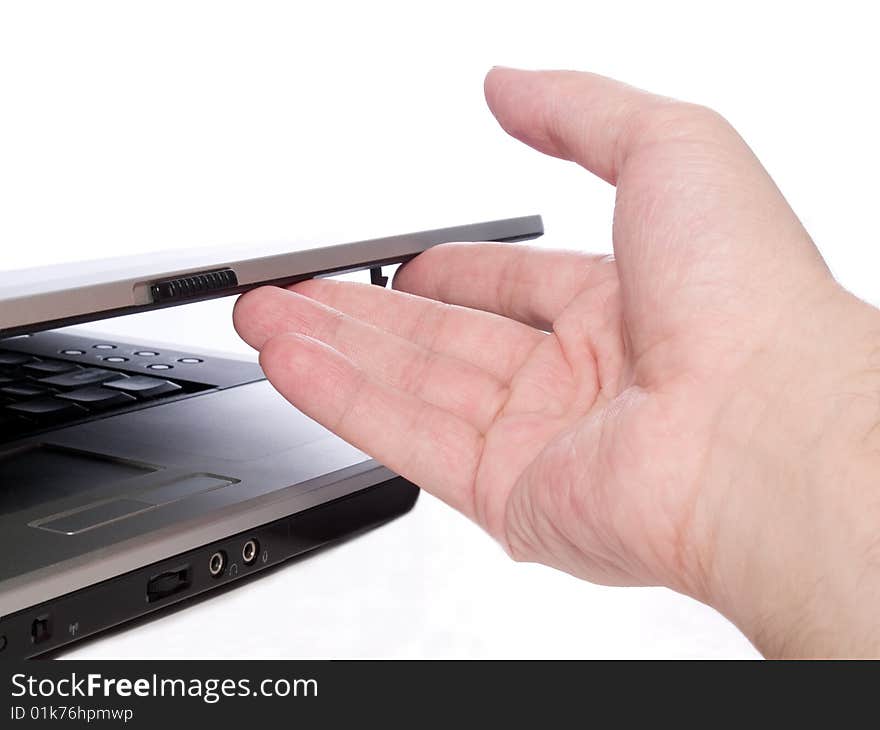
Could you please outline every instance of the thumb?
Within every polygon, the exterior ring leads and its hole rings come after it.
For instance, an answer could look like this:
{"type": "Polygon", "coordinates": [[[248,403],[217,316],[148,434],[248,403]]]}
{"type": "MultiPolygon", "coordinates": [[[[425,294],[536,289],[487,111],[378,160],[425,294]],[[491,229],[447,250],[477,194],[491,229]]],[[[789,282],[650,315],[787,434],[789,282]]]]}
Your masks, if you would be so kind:
{"type": "Polygon", "coordinates": [[[488,105],[503,129],[512,136],[546,154],[575,162],[614,185],[622,158],[629,150],[630,130],[639,119],[660,108],[666,100],[605,77],[590,73],[566,71],[529,71],[496,66],[485,76],[484,91],[488,105]]]}
{"type": "Polygon", "coordinates": [[[831,278],[816,248],[768,174],[739,135],[721,116],[707,108],[653,95],[599,75],[567,71],[525,71],[495,67],[485,78],[485,95],[491,110],[506,132],[544,153],[575,162],[618,187],[614,221],[614,244],[627,322],[637,350],[654,338],[670,336],[678,326],[692,328],[702,313],[736,316],[742,307],[756,307],[756,295],[777,296],[789,289],[792,295],[817,277],[831,278]]]}

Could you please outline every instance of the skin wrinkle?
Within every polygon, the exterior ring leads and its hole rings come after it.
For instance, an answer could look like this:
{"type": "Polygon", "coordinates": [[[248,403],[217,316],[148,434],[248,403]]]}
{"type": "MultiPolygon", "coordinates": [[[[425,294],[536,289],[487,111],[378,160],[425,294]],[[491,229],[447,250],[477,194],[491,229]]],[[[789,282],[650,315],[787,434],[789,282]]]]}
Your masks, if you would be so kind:
{"type": "MultiPolygon", "coordinates": [[[[521,419],[530,419],[532,414],[519,413],[500,417],[486,435],[482,454],[476,468],[474,481],[476,490],[481,499],[478,503],[480,507],[481,523],[485,525],[493,535],[503,534],[503,525],[495,525],[490,518],[490,502],[495,501],[503,508],[501,513],[502,521],[512,492],[519,481],[515,478],[499,480],[493,472],[493,467],[501,466],[505,472],[508,465],[495,463],[485,457],[488,447],[496,445],[501,435],[505,435],[509,441],[519,443],[519,434],[509,430],[521,425],[521,419]]],[[[510,461],[520,458],[522,453],[511,454],[510,461]]]]}
{"type": "MultiPolygon", "coordinates": [[[[510,340],[523,341],[527,335],[537,341],[545,334],[520,322],[506,318],[484,310],[480,310],[500,323],[504,322],[506,331],[510,331],[510,340]]],[[[439,307],[443,306],[451,308],[451,311],[459,311],[467,308],[460,305],[449,304],[443,301],[443,293],[437,290],[429,284],[418,288],[421,290],[414,294],[407,291],[405,287],[405,282],[400,283],[400,277],[395,277],[395,286],[403,286],[404,290],[395,290],[406,296],[415,296],[420,293],[429,297],[435,296],[440,298],[440,301],[431,301],[432,306],[439,307]]],[[[432,254],[443,247],[436,249],[431,249],[422,254],[426,261],[430,261],[432,254]]],[[[505,377],[509,377],[519,367],[518,363],[506,373],[505,377]]],[[[452,248],[461,244],[450,244],[452,248]]],[[[431,276],[430,268],[426,276],[431,276]]],[[[486,244],[492,246],[497,244],[486,244]]]]}
{"type": "MultiPolygon", "coordinates": [[[[511,516],[511,503],[514,514],[518,514],[517,508],[524,504],[528,506],[531,521],[527,524],[537,525],[538,521],[535,510],[535,499],[527,496],[520,496],[515,500],[513,495],[527,495],[534,494],[534,488],[535,470],[530,468],[526,484],[531,486],[517,485],[512,491],[508,503],[506,525],[506,541],[510,541],[509,532],[512,526],[523,527],[516,524],[517,518],[511,516]]],[[[566,480],[567,488],[563,494],[553,493],[558,495],[556,499],[550,500],[552,504],[569,504],[573,514],[581,513],[582,505],[575,499],[570,480],[566,480]]],[[[544,531],[551,530],[560,538],[560,542],[573,546],[578,543],[563,531],[563,521],[541,520],[544,531]]],[[[529,559],[527,551],[522,551],[513,558],[522,561],[529,559]]],[[[548,458],[543,451],[532,464],[541,464],[543,459],[548,458]]],[[[572,434],[567,437],[572,443],[572,450],[577,453],[577,444],[572,434]]],[[[567,571],[578,575],[577,569],[572,566],[567,571]]],[[[531,534],[540,536],[541,531],[532,529],[531,534]]],[[[598,556],[593,555],[590,560],[598,563],[598,556]]],[[[545,544],[544,548],[549,554],[553,554],[545,544]]],[[[541,486],[540,491],[546,491],[547,487],[541,486]]],[[[564,432],[566,428],[561,428],[560,433],[564,432]]],[[[583,463],[589,463],[586,459],[583,463]]]]}
{"type": "Polygon", "coordinates": [[[481,480],[480,477],[486,463],[485,456],[488,440],[488,436],[481,433],[476,463],[473,473],[473,477],[470,490],[472,497],[472,513],[477,523],[486,526],[493,535],[487,518],[488,514],[487,499],[485,495],[480,499],[481,490],[480,485],[481,480]]]}
{"type": "MultiPolygon", "coordinates": [[[[596,466],[593,470],[593,481],[586,489],[585,495],[591,498],[589,502],[574,499],[569,503],[579,517],[579,524],[592,524],[592,531],[600,536],[590,556],[599,555],[607,566],[617,566],[630,580],[617,582],[621,585],[642,583],[629,566],[628,552],[621,538],[621,534],[618,530],[610,529],[613,525],[613,493],[627,487],[614,483],[614,477],[602,478],[598,476],[602,469],[596,466]]],[[[603,453],[609,454],[617,452],[612,446],[607,446],[609,440],[613,442],[616,431],[607,426],[625,405],[619,400],[614,406],[599,414],[595,429],[598,433],[595,449],[596,455],[603,453]]],[[[605,462],[605,474],[613,474],[614,470],[605,462]]]]}
{"type": "MultiPolygon", "coordinates": [[[[574,390],[581,390],[577,387],[582,368],[575,364],[575,360],[569,355],[567,345],[567,338],[562,335],[558,330],[558,320],[554,325],[554,334],[556,338],[562,358],[568,369],[570,378],[574,385],[574,390]]],[[[595,404],[595,398],[601,391],[601,383],[599,377],[599,360],[592,337],[587,336],[584,341],[587,350],[588,356],[592,361],[592,366],[591,371],[593,375],[590,392],[593,393],[593,401],[595,404]]]]}
{"type": "MultiPolygon", "coordinates": [[[[633,498],[638,494],[640,499],[644,490],[641,474],[637,473],[635,482],[632,475],[628,474],[629,482],[616,485],[616,478],[608,476],[605,489],[600,493],[609,504],[607,522],[613,529],[607,533],[606,543],[613,546],[623,564],[631,564],[635,557],[642,568],[638,571],[629,570],[631,574],[643,576],[638,582],[647,582],[644,576],[656,573],[651,568],[651,562],[644,560],[642,554],[645,549],[656,558],[656,549],[651,541],[640,540],[636,550],[626,550],[625,537],[630,531],[625,526],[627,520],[632,519],[631,508],[633,498]],[[628,495],[629,499],[616,499],[610,495],[615,488],[628,495]]],[[[617,462],[605,464],[610,473],[616,472],[617,463],[625,460],[618,455],[624,450],[629,452],[634,446],[629,442],[624,446],[616,447],[614,442],[620,440],[620,423],[649,408],[656,411],[656,395],[635,386],[626,389],[614,408],[609,409],[602,419],[600,435],[600,449],[603,440],[613,442],[606,447],[607,454],[618,454],[617,462]]],[[[653,530],[644,530],[645,516],[641,516],[643,529],[634,531],[649,536],[653,530]]],[[[651,510],[650,526],[657,525],[655,510],[651,510]]],[[[644,439],[644,434],[637,434],[636,445],[644,439]]],[[[659,560],[654,564],[662,566],[666,560],[659,560]]],[[[629,459],[638,464],[638,458],[635,454],[635,459],[629,459]]]]}
{"type": "MultiPolygon", "coordinates": [[[[509,495],[505,510],[504,531],[504,542],[510,546],[509,553],[513,559],[522,562],[539,560],[542,555],[554,555],[557,551],[552,541],[555,536],[559,545],[566,546],[567,550],[576,550],[575,544],[562,532],[561,524],[556,521],[546,519],[544,510],[537,510],[537,500],[533,498],[535,479],[542,476],[542,469],[536,469],[535,464],[543,464],[548,455],[541,453],[536,459],[522,481],[516,485],[509,495]],[[511,536],[512,531],[520,537],[515,541],[511,536]]],[[[573,563],[566,568],[569,572],[576,572],[576,565],[573,563]]]]}
{"type": "Polygon", "coordinates": [[[610,367],[609,361],[619,365],[620,353],[612,350],[619,344],[619,333],[622,327],[621,304],[619,297],[620,291],[619,279],[615,276],[613,280],[609,279],[596,286],[597,290],[601,291],[603,287],[611,290],[599,297],[600,301],[596,309],[602,316],[601,321],[597,329],[604,340],[608,336],[615,340],[610,346],[602,347],[597,343],[591,333],[584,331],[582,335],[588,344],[595,359],[596,365],[598,392],[607,394],[613,397],[617,395],[616,390],[618,386],[612,375],[614,368],[610,367]]]}
{"type": "MultiPolygon", "coordinates": [[[[442,335],[447,335],[447,331],[450,321],[450,304],[440,303],[439,308],[430,308],[422,310],[409,328],[410,336],[414,336],[417,340],[422,339],[424,348],[434,352],[438,351],[438,343],[442,335]],[[415,333],[421,331],[428,331],[432,333],[426,341],[415,333]],[[434,323],[433,327],[426,326],[432,319],[434,323]]],[[[498,372],[493,374],[501,381],[509,385],[511,376],[503,376],[498,372]]],[[[510,371],[509,364],[504,371],[510,371]]]]}
{"type": "MultiPolygon", "coordinates": [[[[416,425],[424,421],[425,412],[430,408],[427,403],[422,402],[417,409],[411,414],[409,424],[402,430],[406,433],[416,433],[416,425]]],[[[414,449],[409,449],[406,453],[407,455],[401,470],[405,473],[418,473],[422,470],[415,470],[408,467],[408,464],[419,456],[418,448],[414,449]]],[[[434,443],[430,448],[434,448],[438,445],[434,443]]]]}
{"type": "MultiPolygon", "coordinates": [[[[555,270],[551,280],[541,276],[548,274],[546,267],[536,267],[537,261],[534,252],[505,244],[483,244],[487,250],[502,257],[504,261],[503,270],[495,280],[495,295],[488,300],[494,307],[478,304],[482,311],[487,311],[509,317],[518,322],[545,331],[551,330],[553,319],[570,304],[573,299],[589,286],[589,282],[606,263],[606,257],[579,254],[574,259],[570,250],[543,249],[542,254],[564,263],[555,270]],[[564,299],[561,292],[570,292],[564,299]]],[[[429,265],[425,266],[428,283],[421,288],[421,293],[445,302],[455,297],[456,292],[467,298],[468,288],[476,298],[480,293],[482,270],[481,257],[477,257],[475,264],[444,285],[435,281],[437,275],[429,265]]],[[[446,244],[458,251],[467,244],[446,244]]],[[[432,251],[423,254],[429,262],[432,251]]]]}
{"type": "MultiPolygon", "coordinates": [[[[511,390],[509,386],[495,379],[490,375],[495,392],[491,397],[484,392],[481,398],[481,402],[492,404],[487,407],[478,408],[478,413],[483,414],[476,419],[479,422],[471,424],[484,436],[488,433],[497,418],[499,413],[508,401],[510,397],[511,390]]],[[[427,370],[422,378],[427,382],[429,374],[439,362],[435,359],[427,358],[427,370]]]]}
{"type": "MultiPolygon", "coordinates": [[[[591,474],[580,477],[586,481],[585,495],[579,495],[569,487],[563,503],[568,506],[572,513],[579,516],[578,524],[591,524],[597,525],[607,524],[608,505],[603,493],[602,480],[596,477],[598,469],[594,467],[591,474]],[[606,518],[597,520],[596,516],[597,512],[606,518]],[[589,502],[584,500],[583,496],[589,497],[589,502]]],[[[585,458],[589,459],[583,463],[595,463],[596,455],[601,451],[601,444],[606,436],[604,423],[607,416],[607,410],[595,416],[591,414],[588,419],[598,418],[598,423],[595,427],[599,435],[592,454],[585,458]]],[[[611,565],[620,563],[620,550],[610,559],[603,559],[607,566],[603,569],[608,572],[611,565]]],[[[582,453],[578,440],[574,439],[574,450],[576,454],[582,453]]],[[[606,552],[613,541],[606,538],[603,542],[606,552]]],[[[601,556],[602,551],[594,548],[592,553],[601,556]]],[[[593,530],[598,532],[599,528],[594,526],[593,530]]],[[[578,542],[573,539],[574,544],[578,542]]]]}
{"type": "Polygon", "coordinates": [[[314,339],[325,342],[329,339],[339,337],[339,334],[345,323],[345,317],[341,312],[326,307],[324,313],[324,317],[316,322],[309,322],[308,328],[311,332],[303,332],[309,335],[314,339]]]}
{"type": "Polygon", "coordinates": [[[496,292],[496,299],[502,303],[501,313],[506,312],[510,316],[516,319],[521,319],[521,316],[517,317],[512,296],[516,290],[513,286],[507,286],[508,281],[517,279],[516,274],[519,268],[519,257],[509,257],[505,264],[501,276],[497,277],[496,292]],[[510,272],[511,268],[513,268],[514,272],[510,272]]]}
{"type": "Polygon", "coordinates": [[[631,158],[637,140],[639,148],[644,148],[648,142],[639,138],[638,132],[645,124],[645,115],[654,114],[656,110],[652,107],[646,110],[630,107],[627,113],[623,114],[618,113],[617,117],[620,121],[620,129],[615,138],[610,157],[610,167],[603,177],[620,190],[619,180],[621,172],[631,158]]]}
{"type": "Polygon", "coordinates": [[[529,414],[539,414],[551,419],[564,419],[572,414],[572,401],[577,391],[577,383],[572,383],[569,377],[550,378],[548,373],[567,367],[559,347],[556,343],[547,343],[543,350],[553,350],[548,354],[538,352],[535,357],[549,360],[546,370],[535,372],[534,363],[526,363],[522,374],[515,379],[512,388],[512,393],[505,416],[512,416],[529,414]]]}
{"type": "MultiPolygon", "coordinates": [[[[442,430],[443,438],[439,438],[428,444],[423,442],[415,441],[416,448],[409,449],[400,471],[404,473],[421,473],[422,469],[414,469],[411,465],[415,461],[423,458],[423,449],[430,449],[434,450],[439,446],[443,447],[449,432],[442,430]]],[[[418,424],[430,421],[429,417],[435,407],[425,402],[421,402],[417,410],[412,413],[409,422],[402,432],[413,434],[418,433],[418,424]]],[[[450,413],[450,418],[466,431],[472,431],[473,439],[465,439],[464,443],[471,441],[477,445],[475,449],[477,459],[467,473],[476,474],[477,467],[485,438],[479,431],[450,413]]],[[[475,485],[472,478],[467,485],[463,485],[465,495],[475,495],[475,485]]],[[[345,416],[349,418],[353,417],[359,399],[351,399],[352,407],[346,409],[345,416]]],[[[471,514],[477,515],[475,497],[471,496],[470,501],[474,510],[471,514]]],[[[339,428],[344,431],[344,419],[340,417],[339,428]]],[[[443,450],[444,455],[448,453],[448,448],[443,450]]],[[[361,382],[366,379],[364,375],[361,382]]]]}
{"type": "Polygon", "coordinates": [[[517,490],[515,485],[505,504],[505,517],[502,523],[502,532],[501,539],[509,555],[517,562],[526,562],[538,556],[534,546],[530,554],[527,547],[531,542],[532,546],[537,541],[535,537],[536,533],[537,516],[534,503],[527,499],[513,499],[514,494],[517,490]],[[529,531],[532,536],[530,541],[526,536],[527,526],[532,526],[529,531]],[[518,539],[513,538],[512,534],[516,535],[518,539]],[[528,514],[524,515],[525,510],[528,514]]]}
{"type": "MultiPolygon", "coordinates": [[[[508,383],[508,398],[495,420],[497,421],[509,415],[509,408],[514,392],[513,382],[517,373],[513,373],[508,383]]],[[[535,342],[526,353],[520,363],[519,370],[535,356],[539,347],[545,344],[545,340],[541,339],[535,342]]]]}
{"type": "Polygon", "coordinates": [[[420,311],[408,329],[408,334],[411,336],[421,332],[431,332],[429,339],[418,338],[427,350],[436,351],[436,347],[444,326],[448,304],[441,304],[441,308],[427,308],[420,311]],[[433,320],[434,327],[429,327],[425,326],[428,320],[433,320]]]}
{"type": "Polygon", "coordinates": [[[624,383],[629,382],[629,373],[625,367],[628,359],[625,326],[622,320],[622,304],[619,281],[614,296],[614,304],[615,316],[620,322],[619,326],[611,332],[614,341],[611,345],[615,353],[615,367],[608,365],[606,373],[604,366],[600,372],[600,380],[603,385],[599,395],[604,395],[608,398],[618,395],[624,383]]]}
{"type": "MultiPolygon", "coordinates": [[[[520,562],[533,562],[539,560],[544,556],[555,555],[566,552],[570,544],[564,538],[557,524],[548,520],[543,512],[536,509],[535,501],[521,497],[513,501],[515,511],[521,515],[514,523],[517,529],[516,533],[519,535],[518,548],[513,554],[514,559],[520,562]]],[[[510,519],[509,514],[505,522],[507,532],[510,533],[510,519]]],[[[565,558],[563,558],[563,569],[567,568],[565,558]]]]}
{"type": "MultiPolygon", "coordinates": [[[[365,388],[367,380],[366,373],[352,363],[352,367],[357,377],[356,381],[350,386],[350,390],[351,394],[346,397],[343,402],[343,407],[338,413],[334,424],[330,425],[330,430],[337,431],[343,430],[345,424],[357,402],[357,395],[363,392],[365,388]]],[[[331,348],[319,340],[314,340],[317,346],[331,348]]],[[[326,378],[326,371],[321,376],[326,378]]],[[[339,357],[345,358],[339,353],[337,353],[339,357]]],[[[336,380],[342,379],[337,377],[336,380]]]]}
{"type": "Polygon", "coordinates": [[[418,395],[422,395],[426,384],[429,380],[428,376],[433,368],[433,364],[437,362],[428,351],[420,351],[416,356],[419,362],[415,367],[406,367],[401,372],[401,384],[404,391],[411,392],[418,395]]]}
{"type": "MultiPolygon", "coordinates": [[[[700,499],[703,492],[702,486],[709,481],[704,477],[708,471],[711,451],[707,448],[702,450],[696,465],[690,497],[684,501],[685,506],[680,524],[673,531],[673,564],[678,567],[677,574],[685,577],[685,592],[698,597],[705,601],[712,595],[708,590],[710,573],[705,564],[706,560],[711,563],[714,547],[697,528],[700,499]],[[704,551],[695,551],[692,546],[698,544],[705,546],[704,551]],[[698,569],[694,570],[694,557],[698,569]]],[[[710,433],[719,427],[720,413],[710,427],[710,433]]]]}
{"type": "Polygon", "coordinates": [[[467,484],[462,485],[465,494],[468,498],[470,509],[469,513],[475,521],[481,524],[486,524],[479,517],[478,509],[476,477],[485,447],[486,441],[486,437],[474,429],[475,432],[472,465],[468,471],[472,475],[467,484]]]}
{"type": "Polygon", "coordinates": [[[500,384],[497,395],[496,404],[490,412],[487,418],[486,426],[482,433],[485,437],[502,416],[509,402],[512,395],[512,388],[508,385],[500,384]]]}
{"type": "MultiPolygon", "coordinates": [[[[727,154],[730,149],[731,136],[735,136],[737,144],[742,142],[729,124],[720,114],[703,106],[670,100],[661,100],[655,104],[634,110],[628,117],[623,129],[618,147],[620,156],[616,158],[615,175],[634,161],[637,156],[658,150],[664,153],[671,152],[680,144],[701,149],[700,159],[705,159],[706,151],[713,150],[727,154]],[[724,142],[718,140],[723,132],[724,142]]],[[[743,142],[742,147],[747,149],[743,142]]]]}

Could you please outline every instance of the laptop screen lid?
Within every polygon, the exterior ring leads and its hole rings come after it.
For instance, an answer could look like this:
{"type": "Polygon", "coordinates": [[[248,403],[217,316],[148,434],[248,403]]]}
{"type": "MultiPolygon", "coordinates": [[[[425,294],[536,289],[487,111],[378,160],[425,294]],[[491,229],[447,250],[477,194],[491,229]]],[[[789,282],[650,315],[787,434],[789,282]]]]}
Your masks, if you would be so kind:
{"type": "Polygon", "coordinates": [[[485,241],[508,242],[532,239],[544,234],[541,216],[534,215],[355,241],[310,240],[289,244],[277,244],[172,251],[0,272],[0,338],[241,293],[264,284],[288,285],[305,279],[404,263],[432,246],[453,241],[485,241]]]}

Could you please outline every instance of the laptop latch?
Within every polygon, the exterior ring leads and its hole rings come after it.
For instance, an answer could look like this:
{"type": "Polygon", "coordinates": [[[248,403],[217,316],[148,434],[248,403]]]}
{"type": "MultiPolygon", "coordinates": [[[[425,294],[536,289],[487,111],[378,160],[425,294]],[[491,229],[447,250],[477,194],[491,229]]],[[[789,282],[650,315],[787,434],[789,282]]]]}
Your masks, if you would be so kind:
{"type": "Polygon", "coordinates": [[[185,300],[202,297],[208,295],[234,291],[238,285],[237,276],[232,269],[227,268],[189,274],[157,281],[150,285],[149,289],[153,303],[160,303],[185,300]]]}
{"type": "Polygon", "coordinates": [[[388,283],[389,277],[383,275],[382,267],[380,266],[370,268],[370,274],[371,284],[383,287],[386,287],[388,283]]]}

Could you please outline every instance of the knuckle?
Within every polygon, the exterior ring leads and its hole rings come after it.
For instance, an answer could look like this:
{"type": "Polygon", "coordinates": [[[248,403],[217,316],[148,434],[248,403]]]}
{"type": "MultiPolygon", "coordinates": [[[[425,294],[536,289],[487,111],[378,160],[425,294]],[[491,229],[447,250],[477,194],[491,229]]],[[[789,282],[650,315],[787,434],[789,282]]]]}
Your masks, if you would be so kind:
{"type": "Polygon", "coordinates": [[[645,141],[667,141],[679,139],[711,140],[729,134],[732,128],[722,115],[710,107],[691,103],[672,100],[664,100],[638,115],[631,129],[634,134],[645,141]]]}

